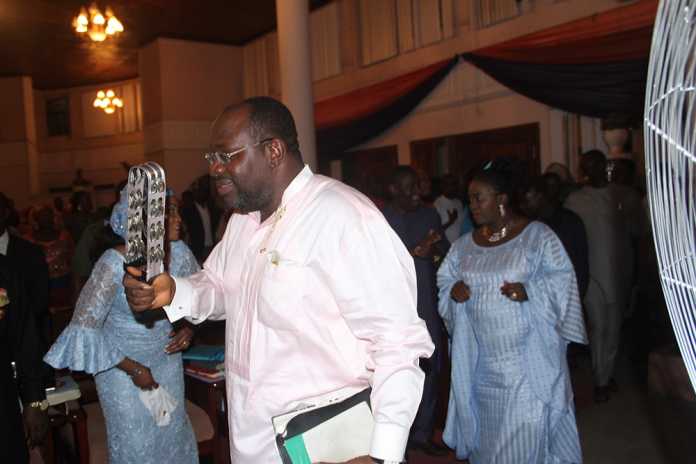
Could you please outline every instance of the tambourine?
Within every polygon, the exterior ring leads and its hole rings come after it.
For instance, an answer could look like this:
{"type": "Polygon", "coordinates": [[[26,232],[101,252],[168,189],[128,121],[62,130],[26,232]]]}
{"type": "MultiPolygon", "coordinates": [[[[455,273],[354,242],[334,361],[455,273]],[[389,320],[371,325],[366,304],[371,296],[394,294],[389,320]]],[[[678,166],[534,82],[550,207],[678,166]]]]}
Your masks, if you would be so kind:
{"type": "Polygon", "coordinates": [[[164,169],[154,161],[130,167],[128,176],[127,191],[128,203],[126,245],[126,265],[139,268],[144,271],[142,280],[149,282],[156,276],[164,272],[165,246],[166,182],[164,169]]]}

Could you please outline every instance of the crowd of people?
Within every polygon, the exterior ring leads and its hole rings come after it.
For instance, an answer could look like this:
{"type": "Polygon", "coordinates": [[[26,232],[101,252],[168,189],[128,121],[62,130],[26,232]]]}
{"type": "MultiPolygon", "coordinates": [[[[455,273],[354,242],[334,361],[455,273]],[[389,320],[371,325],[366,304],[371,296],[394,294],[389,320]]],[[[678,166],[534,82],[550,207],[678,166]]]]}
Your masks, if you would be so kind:
{"type": "MultiPolygon", "coordinates": [[[[403,462],[407,447],[438,456],[449,452],[434,439],[442,382],[451,383],[443,442],[469,463],[582,462],[567,356],[568,344],[590,345],[596,402],[607,402],[617,386],[613,375],[623,319],[630,311],[634,290],[636,252],[648,226],[643,200],[633,185],[633,166],[627,162],[610,162],[596,149],[581,156],[579,184],[563,166],[550,166],[546,173],[527,180],[528,166],[512,158],[495,159],[471,173],[450,173],[438,180],[439,192],[430,192],[431,179],[410,167],[398,166],[389,178],[388,197],[379,208],[364,195],[338,181],[314,173],[303,162],[293,118],[286,106],[271,98],[257,97],[226,108],[214,122],[207,161],[210,175],[197,180],[178,200],[168,191],[168,254],[166,271],[145,284],[136,268],[123,269],[127,202],[124,187],[109,214],[92,212],[88,183],[83,181],[66,211],[58,203],[17,215],[6,197],[0,197],[0,259],[6,228],[25,237],[26,256],[32,255],[45,272],[46,299],[60,300],[64,288],[78,296],[71,322],[51,347],[26,340],[38,339],[47,301],[36,302],[20,319],[14,305],[0,310],[0,335],[17,367],[20,391],[4,389],[4,408],[20,395],[28,411],[44,409],[35,371],[27,366],[49,365],[93,374],[106,422],[110,463],[198,462],[195,439],[183,406],[178,408],[167,426],[157,426],[138,398],[141,391],[162,389],[184,405],[181,351],[190,346],[195,325],[207,320],[226,319],[226,370],[231,459],[236,463],[280,462],[283,454],[270,419],[303,405],[309,399],[339,391],[349,396],[369,388],[374,425],[369,452],[350,463],[403,462]]],[[[0,260],[0,288],[7,288],[13,305],[18,293],[37,298],[42,292],[21,290],[9,280],[5,259],[0,260]]],[[[32,442],[40,441],[41,427],[29,428],[32,442]]],[[[19,444],[10,456],[19,458],[27,453],[19,444]]],[[[11,407],[8,412],[19,421],[19,411],[11,407]]]]}

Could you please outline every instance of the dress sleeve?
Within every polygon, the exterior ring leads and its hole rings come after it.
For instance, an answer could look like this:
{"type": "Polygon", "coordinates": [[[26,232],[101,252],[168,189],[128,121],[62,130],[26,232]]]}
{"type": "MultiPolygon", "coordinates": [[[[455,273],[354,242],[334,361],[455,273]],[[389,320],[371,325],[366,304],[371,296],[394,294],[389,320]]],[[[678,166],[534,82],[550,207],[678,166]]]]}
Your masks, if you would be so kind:
{"type": "Polygon", "coordinates": [[[83,371],[93,374],[108,370],[123,360],[125,356],[103,332],[103,326],[118,291],[123,291],[121,281],[123,273],[121,256],[115,250],[108,250],[97,262],[77,301],[72,320],[43,359],[54,368],[68,368],[74,371],[83,371]]]}
{"type": "Polygon", "coordinates": [[[182,241],[176,241],[171,243],[171,252],[172,256],[171,260],[172,264],[171,274],[178,277],[185,277],[194,274],[200,270],[200,267],[190,248],[182,241]]]}
{"type": "Polygon", "coordinates": [[[448,332],[451,338],[454,331],[455,315],[458,307],[462,311],[467,303],[458,303],[453,300],[450,295],[451,290],[455,283],[461,280],[461,274],[459,268],[461,256],[462,238],[451,247],[439,269],[437,275],[437,284],[439,291],[438,297],[439,301],[438,310],[448,332]]]}
{"type": "Polygon", "coordinates": [[[587,339],[575,273],[571,262],[559,238],[544,225],[535,246],[530,246],[528,252],[537,255],[538,264],[530,282],[524,284],[529,298],[526,304],[531,305],[533,316],[540,318],[543,322],[553,327],[565,341],[586,344],[587,339]]]}

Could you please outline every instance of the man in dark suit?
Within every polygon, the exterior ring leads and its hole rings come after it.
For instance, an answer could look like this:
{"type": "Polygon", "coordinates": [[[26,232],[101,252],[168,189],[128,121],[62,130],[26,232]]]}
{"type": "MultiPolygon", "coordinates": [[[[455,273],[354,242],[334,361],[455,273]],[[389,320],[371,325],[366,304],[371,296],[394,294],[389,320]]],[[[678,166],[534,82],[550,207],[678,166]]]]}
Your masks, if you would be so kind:
{"type": "Polygon", "coordinates": [[[0,310],[0,418],[0,434],[3,443],[0,447],[0,462],[23,463],[29,461],[18,397],[24,405],[23,414],[29,435],[29,442],[32,447],[42,442],[48,430],[47,408],[43,375],[46,373],[42,359],[45,352],[45,343],[40,335],[35,316],[41,312],[34,305],[39,304],[34,293],[34,279],[40,280],[43,271],[45,280],[45,296],[48,290],[48,274],[41,250],[23,240],[10,236],[7,230],[7,220],[10,213],[7,198],[0,193],[0,286],[5,292],[10,303],[3,301],[0,310]],[[35,274],[28,274],[32,261],[36,265],[35,274]]]}
{"type": "Polygon", "coordinates": [[[386,219],[414,258],[417,286],[417,309],[419,317],[425,321],[429,333],[436,348],[429,360],[421,359],[421,367],[425,374],[425,378],[421,403],[411,429],[409,443],[410,449],[417,449],[434,456],[446,455],[448,450],[432,441],[435,424],[437,403],[443,372],[443,360],[446,338],[444,327],[438,312],[436,278],[437,262],[446,255],[449,245],[439,215],[433,207],[425,206],[421,200],[416,171],[407,166],[399,166],[392,174],[389,189],[391,200],[382,210],[386,219]]]}
{"type": "Polygon", "coordinates": [[[584,224],[581,218],[569,209],[563,207],[561,197],[562,182],[558,174],[548,173],[534,179],[525,193],[523,208],[530,218],[538,220],[546,224],[554,231],[561,241],[573,265],[581,299],[585,296],[589,283],[588,244],[584,224]]]}
{"type": "Polygon", "coordinates": [[[203,262],[207,257],[215,244],[215,233],[220,216],[220,211],[211,197],[210,190],[210,180],[209,176],[204,176],[197,180],[191,187],[192,198],[191,199],[185,191],[182,203],[181,216],[187,228],[189,246],[199,262],[203,262]]]}

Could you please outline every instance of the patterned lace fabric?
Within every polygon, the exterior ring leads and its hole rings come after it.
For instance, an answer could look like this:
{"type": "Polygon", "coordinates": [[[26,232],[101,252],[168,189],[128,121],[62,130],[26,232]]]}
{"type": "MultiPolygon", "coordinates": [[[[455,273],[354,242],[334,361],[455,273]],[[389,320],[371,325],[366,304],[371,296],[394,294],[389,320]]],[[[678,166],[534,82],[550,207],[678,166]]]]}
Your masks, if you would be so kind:
{"type": "MultiPolygon", "coordinates": [[[[78,300],[71,322],[48,352],[44,360],[54,367],[85,371],[94,374],[100,401],[106,421],[110,463],[191,463],[198,462],[196,441],[185,408],[183,370],[180,354],[169,355],[164,352],[172,327],[167,320],[157,321],[151,329],[136,321],[127,303],[122,285],[124,258],[116,250],[108,250],[98,261],[78,300]],[[176,398],[178,405],[168,426],[158,427],[138,396],[139,390],[124,372],[114,367],[126,357],[130,358],[150,368],[156,382],[176,398]]],[[[186,245],[181,242],[172,242],[170,273],[176,276],[187,276],[199,270],[195,258],[186,245]]]]}

